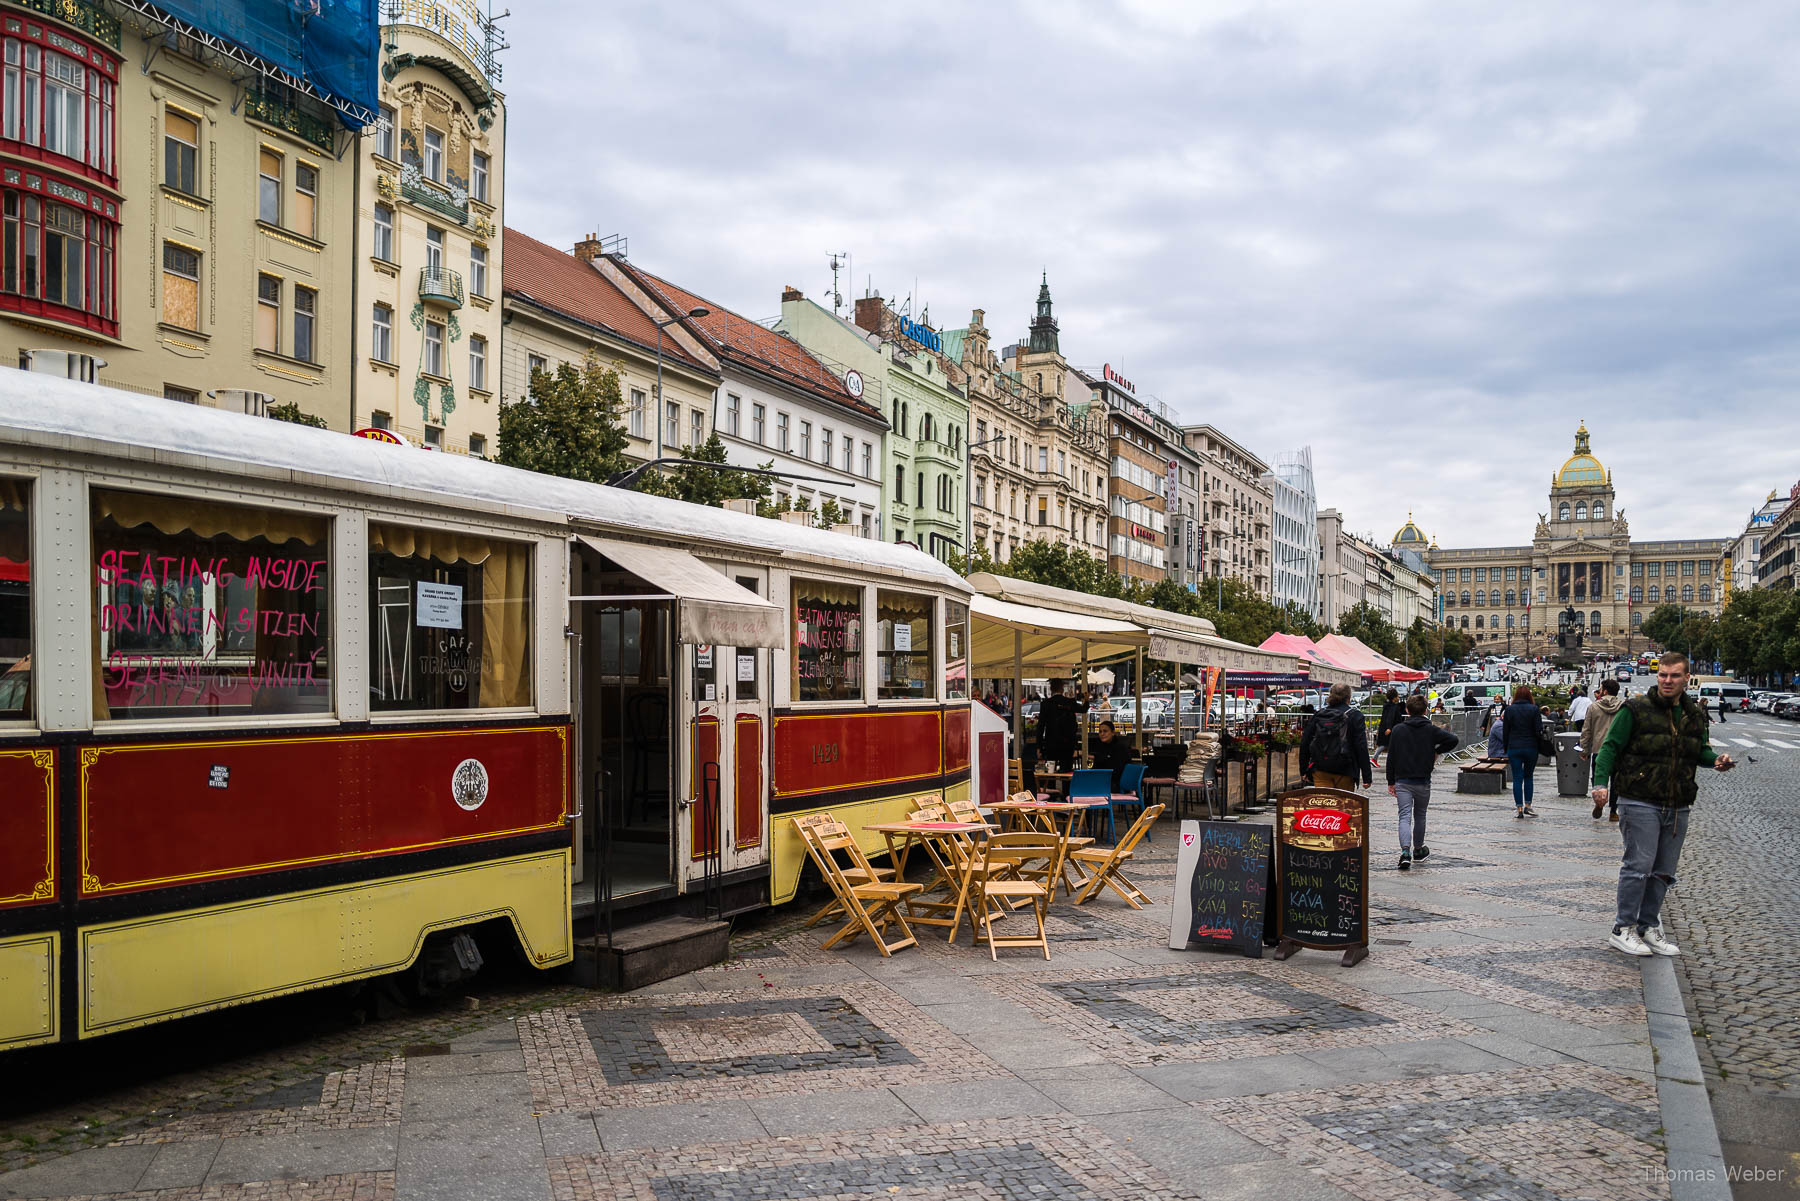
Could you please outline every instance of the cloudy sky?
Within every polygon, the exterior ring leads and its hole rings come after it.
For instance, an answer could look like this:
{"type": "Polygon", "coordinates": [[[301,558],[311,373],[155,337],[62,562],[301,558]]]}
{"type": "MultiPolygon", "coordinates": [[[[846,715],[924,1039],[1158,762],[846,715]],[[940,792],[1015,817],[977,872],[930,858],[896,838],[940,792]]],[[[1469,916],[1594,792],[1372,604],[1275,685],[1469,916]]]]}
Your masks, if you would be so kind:
{"type": "Polygon", "coordinates": [[[566,248],[587,231],[628,236],[631,258],[753,318],[775,315],[784,284],[820,299],[830,289],[829,252],[854,255],[855,287],[927,302],[935,324],[956,327],[981,306],[998,343],[1024,335],[1041,270],[1049,270],[1066,355],[1080,366],[1109,362],[1188,420],[1213,422],[1262,455],[1311,444],[1321,505],[1341,508],[1351,528],[1388,538],[1410,511],[1445,546],[1524,543],[1583,417],[1639,539],[1734,534],[1765,495],[1800,478],[1800,205],[1799,7],[1789,3],[1481,3],[984,0],[878,6],[832,2],[524,4],[507,21],[508,224],[566,248]]]}

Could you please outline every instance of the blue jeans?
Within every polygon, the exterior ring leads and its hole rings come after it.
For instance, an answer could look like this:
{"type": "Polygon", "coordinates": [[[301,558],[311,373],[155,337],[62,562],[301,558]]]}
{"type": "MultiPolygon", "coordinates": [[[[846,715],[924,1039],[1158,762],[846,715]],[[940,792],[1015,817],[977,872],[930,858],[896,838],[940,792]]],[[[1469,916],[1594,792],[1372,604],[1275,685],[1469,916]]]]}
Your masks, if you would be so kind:
{"type": "Polygon", "coordinates": [[[1507,753],[1512,775],[1512,784],[1516,808],[1532,804],[1534,777],[1538,756],[1536,749],[1512,748],[1507,753]]]}
{"type": "Polygon", "coordinates": [[[1620,798],[1619,815],[1624,851],[1617,892],[1617,926],[1641,931],[1660,924],[1660,911],[1668,889],[1676,883],[1675,873],[1688,826],[1690,809],[1671,809],[1627,798],[1620,798]]]}
{"type": "Polygon", "coordinates": [[[1431,781],[1427,779],[1399,780],[1394,785],[1398,809],[1399,836],[1401,852],[1406,853],[1425,845],[1427,811],[1431,792],[1431,781]]]}

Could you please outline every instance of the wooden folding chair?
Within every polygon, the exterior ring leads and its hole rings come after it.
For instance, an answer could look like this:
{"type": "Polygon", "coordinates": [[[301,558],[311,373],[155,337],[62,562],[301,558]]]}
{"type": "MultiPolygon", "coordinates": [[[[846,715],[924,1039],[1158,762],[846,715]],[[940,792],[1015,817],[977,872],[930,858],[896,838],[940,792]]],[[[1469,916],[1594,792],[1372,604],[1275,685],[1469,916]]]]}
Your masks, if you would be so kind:
{"type": "MultiPolygon", "coordinates": [[[[806,830],[834,820],[828,812],[798,816],[792,820],[812,858],[818,863],[818,855],[806,835],[806,830]]],[[[865,879],[861,868],[845,868],[845,875],[860,883],[894,880],[896,873],[892,867],[872,867],[873,876],[865,879]]],[[[829,917],[840,915],[844,912],[841,902],[833,889],[833,899],[811,916],[804,924],[804,928],[811,928],[829,917]]],[[[821,875],[825,869],[820,865],[821,875]]]]}
{"type": "Polygon", "coordinates": [[[800,829],[821,870],[830,881],[848,918],[841,929],[821,945],[826,949],[865,933],[873,940],[883,957],[890,957],[892,952],[917,943],[901,909],[903,903],[923,890],[920,884],[878,881],[854,883],[847,874],[848,869],[837,864],[836,853],[843,852],[853,866],[872,877],[873,871],[848,827],[833,820],[800,829]],[[904,937],[890,943],[882,933],[890,922],[896,923],[904,937]]]}
{"type": "Polygon", "coordinates": [[[1150,897],[1124,876],[1121,870],[1123,864],[1131,859],[1135,845],[1147,834],[1151,825],[1164,811],[1165,805],[1158,803],[1148,807],[1136,820],[1123,838],[1110,848],[1085,848],[1071,852],[1069,859],[1089,874],[1073,901],[1079,905],[1095,896],[1103,885],[1111,887],[1134,908],[1140,909],[1150,897]]]}
{"type": "Polygon", "coordinates": [[[1047,882],[1023,877],[1020,873],[1027,863],[1043,859],[1047,850],[1052,861],[1055,857],[1055,846],[1039,833],[992,834],[979,848],[979,856],[973,867],[972,881],[978,890],[975,908],[978,940],[984,936],[990,949],[990,957],[996,961],[998,947],[1039,947],[1047,961],[1050,957],[1045,922],[1051,887],[1047,882]],[[1036,924],[1036,936],[996,936],[990,900],[1004,903],[1023,902],[1030,905],[1036,924]]]}

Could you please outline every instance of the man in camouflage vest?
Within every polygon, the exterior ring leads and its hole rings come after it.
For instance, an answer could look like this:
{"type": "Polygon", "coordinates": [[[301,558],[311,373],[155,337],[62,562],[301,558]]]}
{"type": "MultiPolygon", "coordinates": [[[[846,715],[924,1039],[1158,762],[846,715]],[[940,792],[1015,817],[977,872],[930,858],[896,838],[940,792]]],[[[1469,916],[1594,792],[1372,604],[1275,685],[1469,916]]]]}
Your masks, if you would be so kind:
{"type": "Polygon", "coordinates": [[[1709,743],[1707,718],[1700,703],[1685,693],[1690,670],[1686,656],[1676,651],[1661,654],[1656,688],[1632,698],[1618,711],[1593,761],[1593,799],[1598,807],[1615,797],[1625,849],[1617,890],[1617,918],[1608,944],[1630,955],[1678,955],[1680,948],[1663,936],[1659,914],[1666,892],[1676,881],[1675,873],[1697,789],[1696,768],[1704,763],[1724,772],[1734,765],[1729,755],[1715,752],[1709,743]]]}

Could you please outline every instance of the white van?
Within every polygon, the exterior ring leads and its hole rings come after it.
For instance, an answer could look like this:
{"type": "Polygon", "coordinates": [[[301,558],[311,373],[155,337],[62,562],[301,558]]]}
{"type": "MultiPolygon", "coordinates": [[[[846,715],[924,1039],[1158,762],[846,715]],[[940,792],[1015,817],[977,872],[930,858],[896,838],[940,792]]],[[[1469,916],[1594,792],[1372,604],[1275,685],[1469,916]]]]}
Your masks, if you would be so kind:
{"type": "Polygon", "coordinates": [[[1491,697],[1498,696],[1505,700],[1510,699],[1512,685],[1502,682],[1465,682],[1450,684],[1441,690],[1439,697],[1446,709],[1453,712],[1466,707],[1466,696],[1472,694],[1477,698],[1474,707],[1481,708],[1489,704],[1491,697]]]}
{"type": "Polygon", "coordinates": [[[1725,700],[1729,711],[1740,711],[1746,707],[1749,697],[1749,690],[1747,685],[1733,683],[1710,682],[1698,684],[1697,696],[1704,705],[1716,709],[1721,699],[1725,700]]]}

